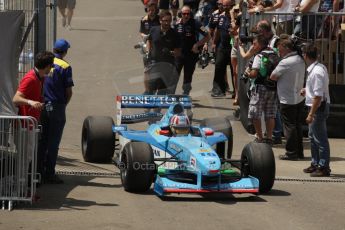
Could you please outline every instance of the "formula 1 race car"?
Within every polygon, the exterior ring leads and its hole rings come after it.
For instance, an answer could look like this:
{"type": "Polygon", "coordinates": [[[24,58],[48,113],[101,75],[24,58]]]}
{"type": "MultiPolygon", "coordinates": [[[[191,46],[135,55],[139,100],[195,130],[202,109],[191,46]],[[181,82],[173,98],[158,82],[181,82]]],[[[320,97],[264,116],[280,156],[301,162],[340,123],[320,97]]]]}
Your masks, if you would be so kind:
{"type": "Polygon", "coordinates": [[[84,160],[88,162],[103,162],[112,160],[120,170],[121,180],[125,190],[129,192],[144,192],[150,189],[152,182],[154,182],[154,192],[160,196],[172,193],[250,193],[255,194],[269,192],[274,184],[275,174],[275,162],[273,152],[269,145],[262,143],[249,143],[243,149],[240,160],[231,160],[233,143],[231,123],[225,118],[212,118],[204,119],[200,125],[195,126],[191,124],[191,112],[192,104],[190,96],[177,96],[122,95],[117,97],[117,126],[111,117],[87,117],[84,121],[82,132],[82,152],[84,160]],[[127,124],[145,121],[151,123],[146,130],[130,130],[127,124]],[[144,113],[129,115],[122,115],[124,108],[146,108],[144,113]],[[168,108],[164,115],[159,111],[163,108],[168,108]],[[159,119],[154,123],[152,119],[159,119]]]}

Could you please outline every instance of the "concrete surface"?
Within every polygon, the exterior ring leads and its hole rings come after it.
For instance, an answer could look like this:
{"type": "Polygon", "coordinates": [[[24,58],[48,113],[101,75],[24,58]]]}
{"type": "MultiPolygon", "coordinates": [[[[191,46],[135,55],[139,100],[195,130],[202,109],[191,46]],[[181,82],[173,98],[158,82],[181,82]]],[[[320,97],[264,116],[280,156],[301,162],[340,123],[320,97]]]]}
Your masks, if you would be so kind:
{"type": "MultiPolygon", "coordinates": [[[[277,156],[284,153],[283,146],[274,147],[274,153],[276,157],[277,179],[272,191],[266,195],[255,196],[249,195],[177,195],[162,199],[154,195],[152,191],[145,194],[132,194],[124,191],[114,166],[110,164],[87,164],[82,161],[80,146],[82,122],[87,115],[105,115],[115,117],[115,95],[123,93],[143,93],[143,70],[141,58],[133,47],[139,40],[138,32],[140,16],[144,13],[139,0],[78,0],[72,24],[73,30],[67,31],[61,27],[59,18],[58,37],[63,37],[70,41],[72,46],[67,57],[73,67],[75,84],[73,97],[68,109],[68,118],[62,142],[59,160],[57,169],[66,183],[62,185],[44,185],[38,189],[41,200],[31,206],[20,204],[13,212],[1,211],[0,216],[0,229],[168,229],[320,229],[345,230],[345,142],[341,139],[331,139],[331,158],[332,177],[310,181],[310,177],[302,172],[303,168],[309,165],[310,157],[302,161],[291,162],[278,160],[277,156]],[[99,172],[103,176],[94,176],[99,172]]],[[[209,96],[213,73],[213,65],[204,70],[198,69],[194,78],[192,95],[194,102],[194,118],[196,122],[206,117],[232,115],[234,110],[230,97],[214,99],[209,96]]],[[[234,158],[238,158],[244,145],[254,139],[244,131],[240,122],[233,119],[232,123],[234,132],[234,158]]],[[[310,156],[307,139],[306,140],[305,156],[310,156]]],[[[146,127],[142,124],[133,127],[140,128],[146,127]]],[[[177,92],[181,92],[180,85],[177,92]]]]}

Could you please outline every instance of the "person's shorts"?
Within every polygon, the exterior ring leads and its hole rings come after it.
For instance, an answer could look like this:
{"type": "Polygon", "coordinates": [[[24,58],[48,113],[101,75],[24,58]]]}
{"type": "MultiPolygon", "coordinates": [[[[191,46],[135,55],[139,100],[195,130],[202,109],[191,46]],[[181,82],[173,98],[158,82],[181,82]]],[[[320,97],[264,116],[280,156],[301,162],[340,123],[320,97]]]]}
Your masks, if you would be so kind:
{"type": "Polygon", "coordinates": [[[63,9],[67,8],[70,9],[74,9],[76,5],[76,0],[57,0],[57,4],[59,8],[63,9]]]}
{"type": "Polygon", "coordinates": [[[231,52],[231,58],[237,58],[237,56],[238,50],[234,47],[232,47],[231,52]]]}
{"type": "Polygon", "coordinates": [[[251,119],[260,119],[262,115],[263,112],[266,120],[270,118],[275,118],[277,110],[277,92],[272,90],[267,90],[265,86],[263,85],[258,85],[252,90],[249,105],[248,118],[251,119]]]}

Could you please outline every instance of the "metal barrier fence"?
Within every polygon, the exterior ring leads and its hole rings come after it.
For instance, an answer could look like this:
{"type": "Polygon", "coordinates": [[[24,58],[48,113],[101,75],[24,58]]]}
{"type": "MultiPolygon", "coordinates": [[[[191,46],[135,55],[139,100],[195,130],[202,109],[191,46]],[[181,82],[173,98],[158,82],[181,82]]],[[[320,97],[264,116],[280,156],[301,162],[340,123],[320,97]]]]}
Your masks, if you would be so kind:
{"type": "MultiPolygon", "coordinates": [[[[263,12],[265,13],[250,15],[247,19],[246,28],[249,33],[251,29],[254,28],[258,21],[265,19],[271,22],[273,31],[278,35],[285,33],[290,35],[294,34],[302,40],[302,42],[312,42],[319,48],[319,62],[323,63],[327,68],[329,73],[329,80],[330,84],[338,84],[345,85],[344,71],[345,63],[344,53],[345,55],[345,24],[341,24],[341,20],[345,16],[345,12],[319,12],[311,14],[289,13],[263,12]]],[[[244,65],[244,61],[241,57],[239,60],[239,66],[243,72],[244,65]]],[[[240,70],[238,74],[242,74],[240,70]]]]}
{"type": "Polygon", "coordinates": [[[12,210],[14,202],[28,202],[32,203],[34,201],[36,190],[36,184],[38,181],[36,173],[37,165],[37,151],[38,135],[39,131],[37,121],[32,117],[6,116],[0,116],[0,198],[2,209],[8,208],[8,210],[12,210]]]}
{"type": "MultiPolygon", "coordinates": [[[[34,18],[35,22],[35,26],[31,29],[29,33],[24,47],[19,60],[19,74],[18,79],[21,79],[27,71],[28,72],[32,68],[34,64],[34,60],[35,52],[37,52],[38,44],[41,43],[43,38],[47,50],[51,50],[53,46],[53,43],[56,39],[56,0],[45,0],[46,4],[46,28],[40,28],[37,24],[37,18],[34,18]],[[42,30],[46,31],[45,38],[39,37],[38,34],[38,30],[42,30]]],[[[38,13],[38,2],[41,0],[0,0],[0,10],[10,11],[13,10],[22,10],[25,14],[25,18],[24,31],[26,31],[34,15],[38,13]]]]}

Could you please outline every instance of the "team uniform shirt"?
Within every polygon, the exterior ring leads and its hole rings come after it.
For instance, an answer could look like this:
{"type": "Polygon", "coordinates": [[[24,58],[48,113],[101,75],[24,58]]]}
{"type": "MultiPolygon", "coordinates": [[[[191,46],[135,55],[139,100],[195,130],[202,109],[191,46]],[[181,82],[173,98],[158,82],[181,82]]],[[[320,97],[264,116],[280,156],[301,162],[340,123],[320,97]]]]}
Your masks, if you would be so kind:
{"type": "Polygon", "coordinates": [[[201,24],[200,22],[195,20],[191,18],[185,23],[182,22],[182,20],[179,20],[175,26],[175,30],[179,35],[181,40],[182,48],[182,53],[187,54],[185,53],[190,53],[194,44],[198,41],[198,35],[200,34],[204,36],[207,36],[208,32],[206,30],[201,24]]]}
{"type": "Polygon", "coordinates": [[[219,10],[215,10],[217,11],[214,11],[211,15],[208,26],[211,29],[216,29],[218,24],[220,15],[221,13],[220,14],[219,10]]]}
{"type": "MultiPolygon", "coordinates": [[[[32,69],[23,77],[19,85],[18,90],[19,92],[23,93],[26,99],[34,101],[43,102],[43,83],[44,81],[37,75],[36,74],[34,70],[32,69]]],[[[41,112],[38,110],[33,108],[29,105],[20,105],[19,108],[19,115],[24,116],[31,116],[39,120],[41,112]]]]}
{"type": "Polygon", "coordinates": [[[181,44],[179,35],[178,34],[175,30],[171,29],[165,32],[162,32],[160,26],[155,26],[151,28],[149,35],[148,40],[151,41],[152,46],[151,55],[152,60],[156,61],[157,62],[168,62],[174,64],[175,60],[174,56],[169,52],[172,51],[176,48],[181,48],[181,44]]]}
{"type": "Polygon", "coordinates": [[[306,99],[305,104],[308,106],[312,106],[314,96],[318,96],[322,97],[321,101],[326,101],[326,103],[330,103],[329,88],[328,90],[329,80],[328,73],[326,68],[323,64],[316,62],[312,63],[307,69],[308,77],[307,76],[306,87],[306,99]]]}
{"type": "Polygon", "coordinates": [[[159,17],[157,14],[153,20],[151,20],[147,15],[143,17],[140,22],[140,28],[139,32],[147,35],[147,33],[148,35],[150,30],[153,26],[157,26],[160,25],[159,17]]]}
{"type": "Polygon", "coordinates": [[[44,84],[44,98],[45,102],[50,102],[58,104],[65,104],[67,103],[67,99],[65,93],[67,88],[73,87],[74,83],[72,77],[72,68],[66,61],[62,60],[60,56],[56,54],[55,53],[56,57],[54,59],[54,66],[52,69],[52,74],[46,77],[44,84]]]}
{"type": "Polygon", "coordinates": [[[218,24],[217,29],[219,30],[220,34],[220,47],[224,49],[231,49],[230,41],[231,39],[230,33],[231,25],[231,21],[229,17],[224,14],[220,15],[218,24]]]}

